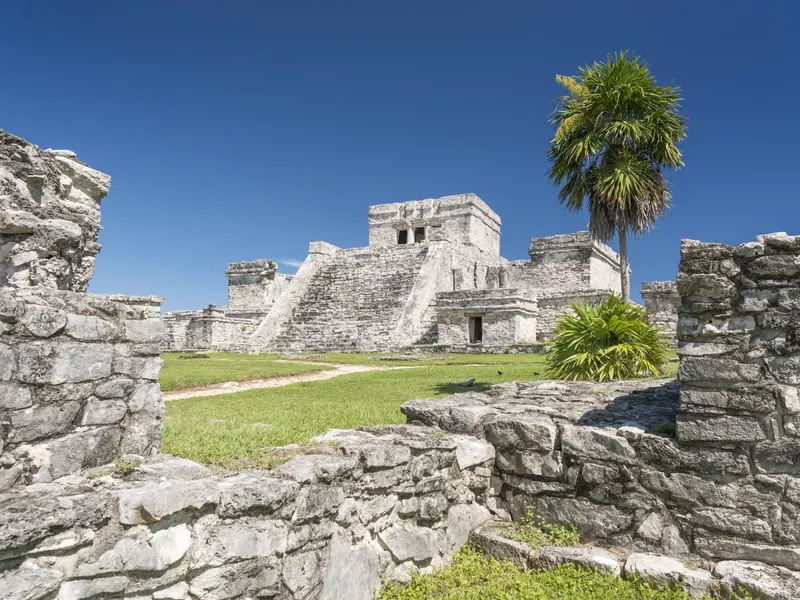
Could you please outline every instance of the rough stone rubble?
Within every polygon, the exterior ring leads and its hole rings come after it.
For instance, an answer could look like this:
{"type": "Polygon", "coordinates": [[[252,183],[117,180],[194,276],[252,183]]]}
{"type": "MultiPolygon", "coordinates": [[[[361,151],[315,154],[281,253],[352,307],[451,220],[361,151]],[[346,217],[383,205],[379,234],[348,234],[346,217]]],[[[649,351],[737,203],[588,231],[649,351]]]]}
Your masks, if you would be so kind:
{"type": "Polygon", "coordinates": [[[124,598],[221,600],[230,598],[339,599],[369,600],[384,579],[406,582],[413,571],[429,571],[444,564],[466,542],[471,531],[490,517],[484,505],[494,457],[492,446],[474,438],[437,434],[434,430],[404,426],[387,430],[331,432],[320,441],[340,444],[341,454],[300,455],[271,472],[255,472],[219,477],[192,461],[161,456],[148,460],[122,480],[110,465],[108,473],[90,480],[76,475],[0,496],[0,598],[124,598]]]}
{"type": "Polygon", "coordinates": [[[100,202],[108,192],[111,180],[109,176],[87,166],[73,152],[64,150],[42,150],[22,139],[0,130],[0,287],[24,288],[38,286],[85,292],[94,271],[94,258],[100,249],[97,239],[100,226],[100,202]]]}

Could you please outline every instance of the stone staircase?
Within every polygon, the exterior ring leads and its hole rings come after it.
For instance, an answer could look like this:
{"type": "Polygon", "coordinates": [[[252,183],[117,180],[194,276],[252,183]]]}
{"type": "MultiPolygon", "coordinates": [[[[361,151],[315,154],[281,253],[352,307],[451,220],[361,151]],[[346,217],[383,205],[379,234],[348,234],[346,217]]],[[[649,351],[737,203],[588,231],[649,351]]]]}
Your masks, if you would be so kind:
{"type": "Polygon", "coordinates": [[[341,250],[326,258],[313,276],[305,292],[293,309],[286,322],[281,324],[281,332],[270,345],[272,350],[283,352],[329,352],[346,350],[373,351],[388,350],[392,345],[392,335],[398,325],[430,247],[421,245],[408,247],[364,248],[341,250]]]}

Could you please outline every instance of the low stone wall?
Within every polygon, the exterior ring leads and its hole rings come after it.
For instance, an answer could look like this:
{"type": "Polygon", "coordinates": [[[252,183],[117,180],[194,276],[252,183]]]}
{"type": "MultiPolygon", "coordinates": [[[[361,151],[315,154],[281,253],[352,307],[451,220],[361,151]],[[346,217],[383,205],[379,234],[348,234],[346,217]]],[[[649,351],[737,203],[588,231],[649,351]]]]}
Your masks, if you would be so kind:
{"type": "Polygon", "coordinates": [[[160,447],[163,402],[157,378],[161,363],[159,356],[164,328],[160,321],[148,318],[147,311],[110,300],[103,296],[37,288],[20,290],[0,290],[0,491],[19,485],[47,482],[80,469],[110,462],[125,453],[147,455],[160,447]]]}
{"type": "Polygon", "coordinates": [[[178,599],[281,598],[285,599],[370,600],[383,580],[406,581],[414,571],[429,571],[442,564],[467,541],[470,531],[489,518],[489,512],[481,506],[487,496],[494,454],[491,445],[465,436],[444,435],[428,428],[397,427],[371,431],[333,431],[319,441],[337,444],[340,450],[332,455],[300,455],[271,472],[243,473],[223,478],[190,461],[161,456],[147,462],[123,478],[110,466],[107,476],[97,469],[92,480],[76,475],[53,483],[31,486],[17,493],[0,495],[0,598],[97,598],[178,599]]]}
{"type": "Polygon", "coordinates": [[[713,559],[753,560],[800,570],[800,480],[790,475],[765,471],[752,461],[747,446],[732,442],[704,445],[678,443],[668,432],[674,429],[679,402],[678,384],[671,382],[626,382],[602,384],[544,381],[527,383],[519,382],[492,387],[487,393],[464,393],[437,400],[416,400],[402,406],[409,422],[441,427],[447,431],[475,435],[490,442],[496,450],[495,474],[492,485],[497,495],[488,497],[490,509],[517,519],[532,505],[539,516],[556,523],[576,524],[585,540],[639,550],[663,552],[675,556],[697,555],[713,559]]]}
{"type": "Polygon", "coordinates": [[[130,306],[137,309],[141,309],[146,318],[153,319],[161,319],[161,306],[165,301],[164,297],[152,295],[144,296],[130,296],[118,294],[108,294],[104,296],[110,300],[130,306]]]}

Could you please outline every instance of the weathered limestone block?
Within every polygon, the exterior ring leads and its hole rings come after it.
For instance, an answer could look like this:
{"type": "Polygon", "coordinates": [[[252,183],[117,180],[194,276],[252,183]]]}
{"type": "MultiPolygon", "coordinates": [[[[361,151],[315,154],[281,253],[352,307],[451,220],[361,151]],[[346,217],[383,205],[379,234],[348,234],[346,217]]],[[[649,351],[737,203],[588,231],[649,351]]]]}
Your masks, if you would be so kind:
{"type": "Polygon", "coordinates": [[[700,597],[709,593],[712,589],[713,576],[708,572],[700,569],[692,569],[685,566],[680,561],[670,557],[639,553],[633,553],[628,558],[625,564],[625,574],[634,577],[641,579],[656,586],[661,586],[673,584],[679,584],[692,596],[700,597]]]}
{"type": "Polygon", "coordinates": [[[218,504],[220,497],[219,485],[215,481],[209,480],[199,480],[195,481],[169,481],[150,485],[129,490],[122,490],[118,493],[119,511],[119,519],[122,524],[129,525],[158,522],[166,517],[187,509],[196,510],[208,504],[218,504]]]}
{"type": "Polygon", "coordinates": [[[330,545],[328,561],[323,577],[321,600],[338,600],[342,598],[351,598],[355,600],[371,600],[381,585],[381,559],[379,547],[373,542],[362,542],[353,544],[345,531],[334,534],[330,545]]]}
{"type": "Polygon", "coordinates": [[[562,449],[565,453],[587,459],[606,460],[623,464],[635,464],[637,461],[635,452],[626,439],[616,435],[614,430],[608,430],[579,426],[563,425],[561,435],[562,449]]]}
{"type": "Polygon", "coordinates": [[[557,427],[549,417],[541,415],[520,415],[518,416],[505,416],[489,422],[484,428],[484,433],[487,440],[497,448],[531,449],[543,452],[549,452],[553,450],[557,433],[557,427]]]}
{"type": "Polygon", "coordinates": [[[286,551],[288,527],[283,521],[250,517],[234,520],[220,520],[214,517],[200,519],[195,527],[195,543],[191,563],[193,568],[221,565],[262,556],[282,556],[286,551]]]}
{"type": "Polygon", "coordinates": [[[163,571],[184,557],[192,544],[191,530],[184,523],[154,532],[144,527],[134,528],[128,531],[126,536],[116,543],[114,547],[102,554],[96,561],[82,564],[78,568],[75,574],[79,577],[92,577],[105,574],[118,574],[141,571],[163,571]]]}
{"type": "Polygon", "coordinates": [[[20,288],[43,287],[84,292],[94,270],[94,258],[100,249],[97,239],[100,226],[100,201],[108,193],[111,177],[88,167],[70,151],[42,150],[20,138],[0,131],[0,287],[20,288]]]}
{"type": "Polygon", "coordinates": [[[544,546],[539,549],[539,554],[537,566],[545,568],[554,568],[564,564],[573,564],[610,575],[617,576],[621,574],[621,565],[619,560],[611,553],[602,549],[589,547],[568,547],[544,546]]]}
{"type": "Polygon", "coordinates": [[[37,600],[45,598],[58,591],[63,575],[57,570],[39,567],[36,563],[23,563],[22,567],[15,571],[4,573],[0,571],[0,600],[37,600]]]}
{"type": "Polygon", "coordinates": [[[686,442],[756,442],[768,439],[758,418],[728,415],[716,417],[691,417],[687,415],[680,418],[677,423],[677,434],[679,440],[686,442]]]}
{"type": "Polygon", "coordinates": [[[711,299],[712,301],[729,299],[733,296],[735,289],[735,284],[726,277],[722,275],[704,273],[700,274],[687,274],[682,272],[678,275],[677,282],[677,288],[682,297],[698,297],[711,299]]]}
{"type": "Polygon", "coordinates": [[[49,384],[54,385],[102,379],[111,375],[112,357],[112,345],[103,343],[87,345],[77,342],[67,342],[55,343],[37,341],[21,344],[17,347],[18,359],[18,377],[21,382],[31,384],[49,384]]]}
{"type": "Polygon", "coordinates": [[[542,496],[535,499],[534,506],[537,514],[547,521],[567,526],[575,524],[583,538],[588,540],[603,539],[624,531],[631,525],[632,517],[612,505],[600,505],[583,499],[561,498],[542,496]]]}
{"type": "Polygon", "coordinates": [[[160,446],[163,405],[159,386],[155,382],[161,362],[158,356],[163,328],[159,322],[148,318],[144,310],[102,296],[42,288],[0,291],[0,359],[0,433],[0,488],[46,482],[82,469],[108,463],[126,453],[148,455],[160,446]],[[132,372],[131,376],[114,375],[114,364],[118,357],[147,364],[147,372],[132,372]],[[126,323],[132,334],[125,338],[126,323]]]}
{"type": "Polygon", "coordinates": [[[728,593],[738,593],[743,590],[774,600],[791,600],[800,596],[800,577],[795,573],[787,572],[760,562],[750,561],[737,561],[722,561],[716,564],[713,574],[721,579],[723,590],[728,593]]]}
{"type": "Polygon", "coordinates": [[[711,382],[750,383],[756,382],[761,378],[762,372],[761,366],[757,364],[744,363],[729,359],[701,357],[687,357],[681,357],[679,376],[682,382],[694,383],[707,381],[711,382]]]}

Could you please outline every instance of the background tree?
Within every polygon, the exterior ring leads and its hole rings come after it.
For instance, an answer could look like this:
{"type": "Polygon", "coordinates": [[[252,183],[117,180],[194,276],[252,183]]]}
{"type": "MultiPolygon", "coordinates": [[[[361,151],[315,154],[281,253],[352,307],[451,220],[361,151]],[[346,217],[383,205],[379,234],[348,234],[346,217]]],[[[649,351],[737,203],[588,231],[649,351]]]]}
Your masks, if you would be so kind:
{"type": "Polygon", "coordinates": [[[630,301],[628,269],[627,233],[641,234],[653,226],[670,205],[669,184],[663,174],[664,169],[677,169],[683,166],[682,156],[676,144],[686,137],[686,119],[678,113],[680,99],[678,87],[658,86],[648,67],[640,57],[629,58],[627,52],[608,56],[606,62],[597,62],[580,68],[577,76],[556,75],[556,79],[568,92],[560,98],[552,121],[555,131],[548,154],[550,162],[549,177],[560,187],[558,201],[577,212],[587,204],[590,216],[589,228],[594,238],[606,242],[617,233],[619,239],[622,295],[625,301],[630,301]]]}

